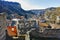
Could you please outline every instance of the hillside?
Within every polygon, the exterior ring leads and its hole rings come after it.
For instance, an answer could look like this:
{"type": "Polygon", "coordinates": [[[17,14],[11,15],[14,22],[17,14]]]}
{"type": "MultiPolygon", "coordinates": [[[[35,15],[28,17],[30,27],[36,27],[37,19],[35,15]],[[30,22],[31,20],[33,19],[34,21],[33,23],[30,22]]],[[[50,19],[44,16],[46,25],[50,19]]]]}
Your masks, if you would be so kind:
{"type": "Polygon", "coordinates": [[[16,2],[12,2],[4,1],[0,1],[0,12],[6,12],[9,16],[11,14],[15,14],[15,13],[21,16],[25,16],[29,15],[30,16],[29,14],[33,14],[34,13],[30,11],[26,11],[21,8],[21,4],[20,4],[16,2]]]}
{"type": "Polygon", "coordinates": [[[46,20],[47,20],[52,23],[60,23],[60,7],[55,7],[55,9],[53,10],[46,10],[45,15],[46,20]]]}
{"type": "Polygon", "coordinates": [[[31,15],[40,15],[40,16],[46,13],[46,11],[52,11],[56,9],[55,7],[48,8],[44,9],[38,9],[30,10],[26,10],[22,9],[21,4],[20,4],[16,2],[12,2],[4,1],[0,1],[0,12],[5,12],[9,15],[14,14],[16,14],[27,17],[31,17],[31,15]]]}

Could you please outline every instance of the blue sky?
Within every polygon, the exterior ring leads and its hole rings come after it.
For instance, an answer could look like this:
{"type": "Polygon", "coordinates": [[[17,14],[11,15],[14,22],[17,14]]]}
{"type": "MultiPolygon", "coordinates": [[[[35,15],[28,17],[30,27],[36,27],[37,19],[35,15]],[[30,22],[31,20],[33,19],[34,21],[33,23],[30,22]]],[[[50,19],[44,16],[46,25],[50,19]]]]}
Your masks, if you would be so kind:
{"type": "Polygon", "coordinates": [[[5,0],[8,1],[19,2],[21,4],[22,8],[26,10],[35,9],[44,9],[50,7],[60,7],[60,0],[5,0]]]}

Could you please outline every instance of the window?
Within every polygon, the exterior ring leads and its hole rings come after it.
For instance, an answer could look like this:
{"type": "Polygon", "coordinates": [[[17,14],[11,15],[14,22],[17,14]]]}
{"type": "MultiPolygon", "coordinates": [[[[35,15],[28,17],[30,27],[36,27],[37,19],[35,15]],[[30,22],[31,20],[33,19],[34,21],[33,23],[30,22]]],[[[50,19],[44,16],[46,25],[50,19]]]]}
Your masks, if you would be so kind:
{"type": "Polygon", "coordinates": [[[0,25],[3,25],[3,23],[4,22],[0,21],[0,25]]]}
{"type": "Polygon", "coordinates": [[[36,25],[36,21],[31,21],[31,24],[30,22],[31,27],[35,27],[36,25]]]}
{"type": "Polygon", "coordinates": [[[25,21],[19,21],[18,28],[19,26],[19,30],[20,29],[25,27],[24,22],[25,21]]]}
{"type": "Polygon", "coordinates": [[[29,27],[30,25],[29,21],[26,21],[25,24],[26,27],[29,27]]]}
{"type": "Polygon", "coordinates": [[[11,26],[15,26],[16,25],[16,21],[12,21],[11,26]]]}
{"type": "Polygon", "coordinates": [[[60,20],[60,15],[59,18],[60,20]]]}

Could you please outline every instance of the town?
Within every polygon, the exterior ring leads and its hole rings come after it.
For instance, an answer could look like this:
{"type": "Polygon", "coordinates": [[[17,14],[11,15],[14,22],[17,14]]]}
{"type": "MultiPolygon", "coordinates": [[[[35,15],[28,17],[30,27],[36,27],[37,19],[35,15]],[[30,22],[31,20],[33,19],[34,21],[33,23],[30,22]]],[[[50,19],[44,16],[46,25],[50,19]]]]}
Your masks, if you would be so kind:
{"type": "Polygon", "coordinates": [[[0,40],[45,40],[43,39],[50,40],[48,39],[55,40],[59,40],[60,38],[60,7],[53,7],[44,9],[36,10],[31,10],[25,11],[27,10],[22,9],[20,4],[16,2],[0,1],[0,40]],[[3,2],[4,2],[4,3],[3,4],[3,2]],[[2,5],[2,6],[1,7],[1,5],[2,5]],[[5,6],[5,7],[4,8],[4,6],[5,6]]]}

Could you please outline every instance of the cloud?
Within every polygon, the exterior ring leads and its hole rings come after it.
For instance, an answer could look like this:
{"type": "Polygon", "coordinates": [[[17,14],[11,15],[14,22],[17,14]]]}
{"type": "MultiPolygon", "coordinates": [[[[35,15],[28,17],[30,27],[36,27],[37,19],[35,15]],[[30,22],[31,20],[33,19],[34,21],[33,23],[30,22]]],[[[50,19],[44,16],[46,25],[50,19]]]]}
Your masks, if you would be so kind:
{"type": "Polygon", "coordinates": [[[19,2],[20,3],[22,8],[25,10],[36,9],[44,9],[42,7],[34,5],[32,5],[25,0],[5,0],[8,1],[19,2]]]}

